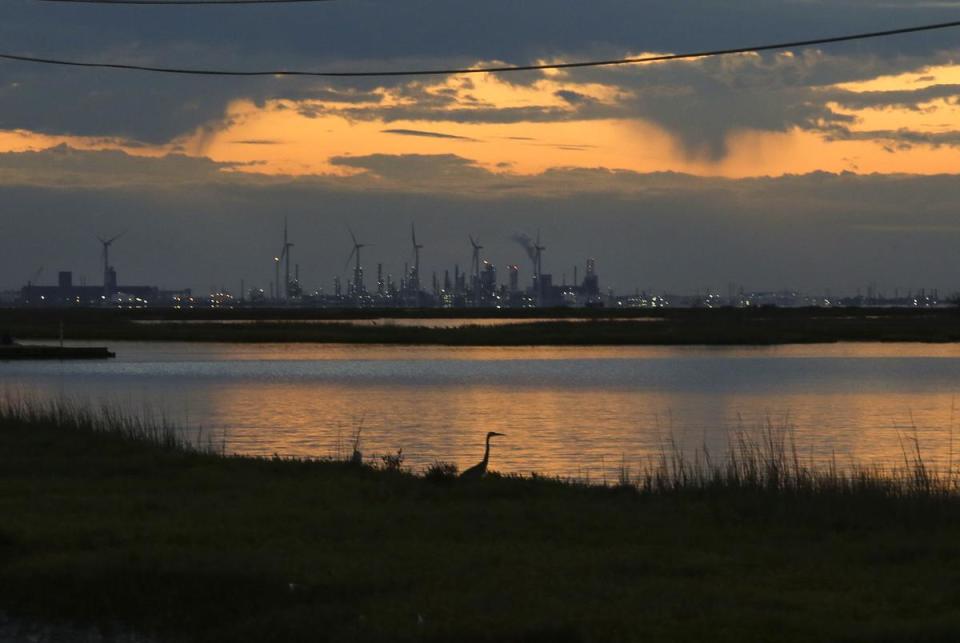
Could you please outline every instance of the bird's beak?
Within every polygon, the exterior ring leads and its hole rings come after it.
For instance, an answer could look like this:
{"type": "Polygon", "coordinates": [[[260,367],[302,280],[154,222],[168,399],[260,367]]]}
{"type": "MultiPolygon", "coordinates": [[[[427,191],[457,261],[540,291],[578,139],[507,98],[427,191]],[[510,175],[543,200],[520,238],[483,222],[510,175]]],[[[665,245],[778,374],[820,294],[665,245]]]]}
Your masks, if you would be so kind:
{"type": "Polygon", "coordinates": [[[496,436],[505,437],[506,435],[507,434],[500,433],[496,433],[495,431],[494,435],[496,436]]]}

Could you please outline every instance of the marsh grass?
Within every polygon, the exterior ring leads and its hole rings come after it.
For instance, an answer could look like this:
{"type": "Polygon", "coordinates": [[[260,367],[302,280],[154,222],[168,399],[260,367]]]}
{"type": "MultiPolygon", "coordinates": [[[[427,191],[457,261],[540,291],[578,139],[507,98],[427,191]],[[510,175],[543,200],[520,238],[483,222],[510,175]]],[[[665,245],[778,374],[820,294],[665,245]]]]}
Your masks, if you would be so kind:
{"type": "Polygon", "coordinates": [[[251,458],[220,455],[166,420],[129,417],[110,407],[5,398],[0,405],[0,609],[34,622],[64,622],[152,634],[164,641],[402,642],[429,641],[788,641],[956,640],[960,629],[955,580],[960,574],[960,497],[952,476],[927,465],[919,441],[905,434],[903,460],[888,468],[824,466],[799,455],[789,428],[772,427],[731,436],[727,454],[689,453],[669,438],[655,459],[634,468],[624,459],[607,486],[540,476],[491,475],[480,481],[460,482],[452,465],[437,462],[420,476],[370,455],[362,466],[350,465],[350,441],[339,459],[251,458]]]}
{"type": "Polygon", "coordinates": [[[436,461],[427,467],[423,475],[426,480],[437,483],[450,483],[456,480],[460,470],[456,464],[442,461],[436,461]]]}
{"type": "Polygon", "coordinates": [[[128,413],[107,402],[97,405],[86,404],[64,397],[45,399],[5,392],[0,394],[0,428],[19,428],[42,427],[81,433],[98,434],[136,443],[141,443],[166,450],[186,453],[223,454],[226,448],[225,435],[219,444],[201,427],[197,427],[192,438],[186,430],[162,414],[158,414],[146,407],[141,414],[128,413]]]}
{"type": "Polygon", "coordinates": [[[673,437],[666,438],[656,457],[642,464],[635,475],[625,460],[620,464],[617,487],[635,489],[642,494],[664,494],[729,490],[756,491],[779,494],[834,495],[877,495],[901,498],[934,497],[960,499],[960,485],[954,471],[952,452],[943,471],[931,465],[924,456],[915,426],[908,434],[899,433],[902,460],[883,465],[852,462],[844,466],[838,465],[835,455],[827,461],[801,456],[793,427],[787,424],[776,426],[769,422],[754,431],[740,429],[729,435],[727,451],[718,457],[705,445],[691,452],[677,443],[673,437]]]}
{"type": "MultiPolygon", "coordinates": [[[[931,465],[925,458],[915,425],[899,433],[902,461],[881,465],[850,464],[840,467],[835,457],[826,462],[800,456],[793,426],[786,423],[776,425],[769,421],[757,430],[738,429],[729,435],[727,452],[717,455],[705,445],[691,451],[679,444],[671,432],[662,442],[657,455],[634,468],[622,457],[613,482],[604,473],[598,481],[587,474],[573,478],[491,473],[491,477],[579,486],[610,487],[646,495],[735,490],[790,494],[863,494],[897,497],[960,497],[960,479],[954,474],[952,426],[950,436],[951,451],[945,471],[931,465]]],[[[39,399],[7,393],[0,395],[0,428],[40,426],[72,432],[98,434],[181,453],[227,456],[225,436],[217,442],[200,427],[192,433],[160,414],[145,410],[141,415],[127,413],[108,403],[93,406],[65,398],[39,399]]],[[[352,434],[348,451],[338,446],[335,455],[320,458],[272,457],[273,462],[344,464],[438,481],[457,479],[457,465],[439,460],[418,474],[403,466],[403,450],[362,459],[360,448],[361,422],[352,434]]]]}

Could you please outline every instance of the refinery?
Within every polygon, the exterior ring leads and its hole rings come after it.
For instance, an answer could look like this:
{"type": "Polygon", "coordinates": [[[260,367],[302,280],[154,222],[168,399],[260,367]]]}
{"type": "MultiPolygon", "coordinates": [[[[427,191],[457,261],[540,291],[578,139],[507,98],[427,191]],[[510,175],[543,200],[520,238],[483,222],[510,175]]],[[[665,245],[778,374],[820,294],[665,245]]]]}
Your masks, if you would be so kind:
{"type": "Polygon", "coordinates": [[[426,274],[421,271],[421,252],[426,247],[418,241],[416,225],[410,224],[409,258],[398,278],[384,269],[384,263],[376,263],[374,276],[368,276],[363,263],[372,245],[364,242],[348,227],[348,253],[344,268],[345,276],[333,275],[331,289],[305,287],[295,260],[288,224],[285,220],[278,252],[266,262],[271,274],[258,285],[239,280],[239,289],[215,288],[202,295],[188,288],[167,291],[156,286],[122,284],[110,259],[110,248],[124,236],[97,237],[103,278],[100,284],[75,283],[72,271],[58,270],[56,284],[37,284],[44,271],[41,267],[27,284],[16,291],[0,292],[0,305],[25,307],[194,308],[278,307],[336,309],[432,309],[606,308],[611,309],[757,307],[907,307],[930,308],[956,305],[957,296],[941,298],[936,288],[883,292],[873,285],[849,295],[809,294],[790,289],[756,293],[730,283],[724,294],[710,290],[687,294],[651,293],[637,289],[627,293],[601,289],[596,260],[591,257],[572,267],[570,283],[565,272],[559,281],[542,267],[547,248],[538,230],[535,237],[515,233],[511,239],[522,251],[523,261],[498,267],[484,256],[480,238],[467,234],[469,262],[426,274]]]}

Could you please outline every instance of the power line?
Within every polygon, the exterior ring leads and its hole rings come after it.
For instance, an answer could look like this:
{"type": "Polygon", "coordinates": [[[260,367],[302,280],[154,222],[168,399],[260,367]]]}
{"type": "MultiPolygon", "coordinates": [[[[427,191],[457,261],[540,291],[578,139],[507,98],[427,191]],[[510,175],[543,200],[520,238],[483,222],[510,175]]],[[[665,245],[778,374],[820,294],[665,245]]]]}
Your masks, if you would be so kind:
{"type": "Polygon", "coordinates": [[[284,4],[330,2],[335,0],[35,0],[39,2],[70,4],[96,4],[119,5],[154,5],[158,6],[169,5],[235,5],[258,4],[284,4]]]}
{"type": "Polygon", "coordinates": [[[258,70],[237,70],[161,67],[122,63],[100,63],[0,53],[0,59],[37,64],[102,69],[109,69],[185,75],[253,77],[260,76],[290,76],[346,78],[453,75],[488,73],[495,74],[526,71],[553,70],[627,65],[713,57],[797,48],[881,38],[960,27],[960,20],[911,27],[839,36],[760,45],[675,54],[658,55],[642,57],[512,66],[495,66],[468,68],[450,68],[368,71],[352,71],[258,70]]]}

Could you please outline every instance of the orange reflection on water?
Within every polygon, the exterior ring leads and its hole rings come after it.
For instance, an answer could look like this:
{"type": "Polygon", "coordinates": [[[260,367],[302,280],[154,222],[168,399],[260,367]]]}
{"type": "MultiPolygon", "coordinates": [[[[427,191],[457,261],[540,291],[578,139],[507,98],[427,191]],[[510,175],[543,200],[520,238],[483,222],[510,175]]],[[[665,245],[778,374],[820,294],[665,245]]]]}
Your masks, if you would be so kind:
{"type": "Polygon", "coordinates": [[[858,464],[888,467],[902,467],[906,457],[912,459],[918,446],[925,462],[944,468],[951,460],[952,445],[959,418],[955,393],[898,394],[887,392],[880,394],[858,392],[854,391],[832,394],[822,392],[778,395],[773,401],[769,396],[731,396],[725,402],[726,418],[743,417],[735,426],[755,435],[758,427],[769,426],[775,431],[787,430],[801,459],[822,466],[835,461],[840,468],[858,464]]]}
{"type": "MultiPolygon", "coordinates": [[[[858,343],[798,344],[763,346],[475,346],[454,347],[421,345],[284,343],[241,344],[229,343],[209,343],[203,344],[170,342],[162,345],[164,354],[176,359],[199,356],[223,361],[244,360],[397,360],[414,359],[499,361],[520,360],[551,360],[668,359],[672,360],[708,356],[715,356],[732,359],[743,358],[781,358],[786,359],[809,358],[931,358],[960,359],[960,343],[858,343]]],[[[115,342],[115,346],[136,348],[141,342],[115,342]]]]}
{"type": "Polygon", "coordinates": [[[485,433],[493,430],[507,435],[494,442],[490,468],[505,472],[581,475],[618,466],[622,457],[647,459],[655,454],[668,436],[667,416],[657,421],[646,408],[662,408],[669,402],[660,395],[633,396],[584,390],[592,398],[589,412],[584,414],[582,394],[546,389],[507,390],[499,387],[406,387],[401,385],[354,388],[349,386],[300,387],[280,386],[227,389],[218,393],[213,411],[227,431],[227,450],[243,454],[321,457],[349,456],[355,433],[360,429],[361,449],[368,460],[403,449],[406,464],[419,470],[436,461],[455,462],[462,470],[482,458],[485,433]]]}
{"type": "Polygon", "coordinates": [[[951,391],[906,388],[904,392],[877,391],[875,383],[851,379],[828,391],[814,382],[786,382],[780,390],[765,383],[765,390],[735,389],[671,390],[671,381],[634,386],[629,379],[615,386],[598,386],[590,379],[591,361],[601,368],[611,360],[641,360],[668,371],[680,361],[715,356],[734,371],[742,359],[747,368],[764,370],[755,361],[808,364],[810,359],[854,359],[877,364],[877,377],[882,377],[882,358],[960,359],[959,346],[921,345],[836,345],[722,349],[653,347],[565,348],[298,347],[293,352],[344,361],[344,382],[231,383],[210,395],[210,415],[228,431],[227,450],[256,455],[348,456],[356,430],[360,429],[361,449],[368,459],[403,448],[405,464],[419,470],[438,460],[456,463],[461,469],[481,459],[486,431],[508,434],[494,443],[491,468],[501,471],[614,479],[621,463],[636,471],[657,459],[672,442],[687,453],[706,447],[715,458],[723,456],[736,433],[758,436],[764,430],[788,431],[803,459],[823,465],[835,460],[841,467],[854,463],[899,466],[917,438],[926,461],[944,467],[951,461],[952,432],[957,423],[955,398],[951,391]],[[415,361],[454,360],[456,372],[469,372],[471,362],[495,362],[508,374],[516,361],[557,362],[557,369],[571,369],[584,379],[565,383],[487,379],[477,382],[425,380],[415,361]],[[390,383],[353,376],[351,368],[360,354],[360,361],[397,361],[390,383]]]}
{"type": "Polygon", "coordinates": [[[103,363],[13,364],[4,371],[6,387],[41,396],[68,395],[84,403],[105,400],[135,414],[149,407],[188,427],[190,436],[200,427],[219,446],[224,432],[226,451],[248,454],[323,457],[348,457],[358,428],[363,452],[368,459],[403,449],[405,465],[419,471],[437,460],[469,466],[482,458],[484,435],[491,430],[508,434],[494,442],[490,468],[503,472],[552,474],[614,480],[622,463],[635,472],[675,445],[689,455],[705,446],[717,460],[740,430],[754,436],[766,428],[791,433],[801,458],[819,464],[900,466],[918,439],[924,461],[943,467],[952,462],[953,439],[958,418],[955,396],[960,380],[960,345],[890,344],[850,344],[767,347],[515,347],[477,348],[323,345],[172,344],[117,342],[118,360],[103,363]]]}

